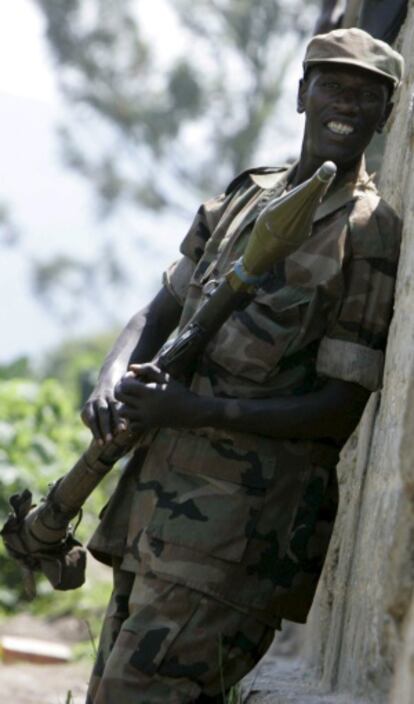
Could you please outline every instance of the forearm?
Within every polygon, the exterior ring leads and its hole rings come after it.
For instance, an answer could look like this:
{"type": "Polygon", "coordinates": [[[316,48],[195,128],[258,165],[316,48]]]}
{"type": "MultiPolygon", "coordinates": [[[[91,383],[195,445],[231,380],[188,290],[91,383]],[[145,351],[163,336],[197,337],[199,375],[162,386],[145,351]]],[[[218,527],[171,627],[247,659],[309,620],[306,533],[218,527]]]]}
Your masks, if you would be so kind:
{"type": "Polygon", "coordinates": [[[118,404],[114,395],[115,385],[125,374],[130,363],[147,361],[152,359],[177,325],[181,309],[178,303],[164,287],[146,308],[134,315],[120,335],[106,358],[100,371],[97,384],[83,408],[81,414],[82,420],[91,430],[95,439],[101,444],[111,441],[114,435],[125,429],[125,423],[120,417],[118,411],[118,404]]]}
{"type": "Polygon", "coordinates": [[[186,425],[194,427],[211,427],[259,434],[280,439],[300,439],[331,438],[339,440],[347,438],[356,426],[364,408],[369,392],[355,384],[331,380],[319,391],[300,396],[263,399],[230,399],[199,397],[193,398],[193,408],[184,421],[186,425]]]}
{"type": "Polygon", "coordinates": [[[121,333],[106,357],[99,372],[97,386],[106,386],[113,387],[116,382],[126,371],[130,360],[135,350],[145,328],[146,312],[146,308],[133,316],[121,333]]]}
{"type": "Polygon", "coordinates": [[[112,388],[126,371],[130,363],[141,363],[148,362],[154,357],[178,323],[180,308],[176,302],[165,289],[162,289],[149,305],[134,315],[123,330],[105,359],[98,377],[98,387],[112,388]]]}

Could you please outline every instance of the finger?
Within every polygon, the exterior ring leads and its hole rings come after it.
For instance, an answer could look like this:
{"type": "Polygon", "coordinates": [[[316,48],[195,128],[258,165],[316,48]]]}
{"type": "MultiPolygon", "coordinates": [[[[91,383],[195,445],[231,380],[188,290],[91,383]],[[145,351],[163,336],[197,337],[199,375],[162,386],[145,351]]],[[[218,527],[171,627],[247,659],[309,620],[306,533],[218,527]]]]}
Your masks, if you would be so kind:
{"type": "Polygon", "coordinates": [[[84,424],[90,429],[95,440],[100,441],[101,439],[100,431],[93,403],[87,403],[81,413],[81,418],[84,424]]]}
{"type": "Polygon", "coordinates": [[[123,418],[127,419],[129,427],[133,423],[142,422],[142,412],[139,410],[128,405],[121,404],[119,408],[119,415],[123,418]]]}
{"type": "Polygon", "coordinates": [[[84,406],[81,411],[80,416],[83,423],[88,427],[90,427],[90,424],[92,420],[91,406],[89,402],[84,405],[84,406]]]}
{"type": "Polygon", "coordinates": [[[152,368],[151,364],[132,364],[128,366],[128,370],[127,374],[137,379],[138,377],[140,381],[145,381],[152,376],[152,368]]]}
{"type": "Polygon", "coordinates": [[[128,369],[136,374],[141,374],[150,373],[153,371],[160,371],[160,369],[153,361],[148,363],[132,363],[128,365],[128,369]]]}
{"type": "Polygon", "coordinates": [[[114,394],[115,400],[119,400],[120,396],[124,394],[125,394],[125,389],[127,388],[127,384],[129,383],[126,377],[123,377],[115,386],[114,390],[114,394]]]}
{"type": "Polygon", "coordinates": [[[146,364],[143,364],[133,363],[128,365],[128,371],[137,375],[138,375],[146,370],[145,369],[150,365],[146,364]]]}
{"type": "Polygon", "coordinates": [[[119,417],[119,422],[117,428],[116,433],[122,433],[129,430],[130,432],[130,425],[127,419],[125,418],[119,417]]]}
{"type": "Polygon", "coordinates": [[[153,381],[159,383],[164,383],[166,379],[166,374],[157,366],[153,363],[143,365],[135,364],[129,365],[129,370],[134,373],[135,377],[139,377],[140,380],[146,383],[153,381]]]}
{"type": "Polygon", "coordinates": [[[112,441],[114,435],[121,430],[125,430],[126,428],[125,424],[121,423],[117,409],[119,404],[111,395],[106,397],[107,409],[107,417],[109,430],[106,434],[104,440],[108,442],[112,441]]]}
{"type": "Polygon", "coordinates": [[[115,398],[118,400],[122,400],[126,396],[133,398],[133,397],[140,398],[145,394],[146,389],[146,385],[136,379],[130,378],[128,379],[124,379],[116,385],[115,390],[115,398]]]}
{"type": "Polygon", "coordinates": [[[127,387],[125,391],[122,391],[117,394],[117,400],[126,405],[134,409],[142,409],[143,405],[153,401],[159,402],[158,394],[163,391],[163,387],[154,383],[150,383],[146,385],[142,384],[138,387],[131,388],[127,387]]]}
{"type": "Polygon", "coordinates": [[[123,379],[130,378],[136,378],[136,376],[133,371],[128,371],[123,375],[122,376],[120,380],[122,382],[123,379]]]}
{"type": "MultiPolygon", "coordinates": [[[[134,408],[141,407],[142,401],[139,397],[125,393],[117,393],[117,399],[118,403],[134,408]]],[[[120,408],[118,405],[118,413],[120,413],[120,408]]]]}
{"type": "Polygon", "coordinates": [[[122,419],[119,413],[119,409],[120,405],[119,402],[112,401],[109,406],[111,414],[111,423],[113,432],[116,433],[122,432],[126,430],[128,426],[128,424],[125,419],[122,419]]]}
{"type": "Polygon", "coordinates": [[[111,413],[106,400],[98,400],[95,407],[97,420],[100,436],[102,443],[109,442],[112,438],[111,428],[110,423],[111,413]]]}

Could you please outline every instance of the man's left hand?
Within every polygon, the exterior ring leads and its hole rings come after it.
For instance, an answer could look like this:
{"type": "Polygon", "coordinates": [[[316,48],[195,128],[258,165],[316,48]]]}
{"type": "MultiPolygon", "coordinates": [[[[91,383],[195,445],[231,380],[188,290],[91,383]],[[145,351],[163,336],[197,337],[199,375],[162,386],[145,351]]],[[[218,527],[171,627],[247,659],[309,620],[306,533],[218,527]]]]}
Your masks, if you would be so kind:
{"type": "Polygon", "coordinates": [[[191,425],[199,397],[187,389],[184,385],[171,379],[170,375],[162,371],[155,364],[133,364],[115,388],[115,396],[122,404],[118,410],[120,416],[126,419],[132,432],[138,432],[157,427],[185,427],[191,425]]]}

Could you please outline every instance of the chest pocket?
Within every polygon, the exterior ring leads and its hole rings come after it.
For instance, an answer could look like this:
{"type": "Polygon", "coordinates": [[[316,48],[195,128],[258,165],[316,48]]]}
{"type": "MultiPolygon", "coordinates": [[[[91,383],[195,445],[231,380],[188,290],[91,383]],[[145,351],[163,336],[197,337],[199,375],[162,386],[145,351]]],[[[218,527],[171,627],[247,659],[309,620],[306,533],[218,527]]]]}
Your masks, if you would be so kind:
{"type": "Polygon", "coordinates": [[[273,479],[275,461],[271,455],[260,457],[258,451],[236,447],[230,438],[210,437],[184,431],[176,433],[176,440],[168,459],[169,470],[166,475],[147,529],[150,535],[163,541],[188,548],[232,562],[241,561],[262,509],[267,488],[273,479]]]}
{"type": "Polygon", "coordinates": [[[218,332],[207,348],[208,357],[227,371],[237,376],[245,377],[250,380],[259,383],[265,382],[269,375],[274,372],[282,357],[296,349],[298,339],[303,337],[303,325],[307,311],[315,292],[309,288],[285,286],[275,293],[260,292],[244,311],[234,313],[218,332]]]}

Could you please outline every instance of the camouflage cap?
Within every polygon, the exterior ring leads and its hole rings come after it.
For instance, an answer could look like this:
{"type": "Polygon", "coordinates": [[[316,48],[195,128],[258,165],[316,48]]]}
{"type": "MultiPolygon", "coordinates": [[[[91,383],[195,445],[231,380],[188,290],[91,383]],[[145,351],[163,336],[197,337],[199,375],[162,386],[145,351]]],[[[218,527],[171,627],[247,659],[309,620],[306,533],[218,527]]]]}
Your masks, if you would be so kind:
{"type": "Polygon", "coordinates": [[[389,45],[383,41],[376,39],[362,29],[354,28],[334,30],[328,33],[315,35],[308,44],[303,64],[304,70],[313,65],[331,63],[356,66],[382,76],[392,82],[394,89],[400,85],[403,76],[404,64],[403,57],[389,45]]]}

